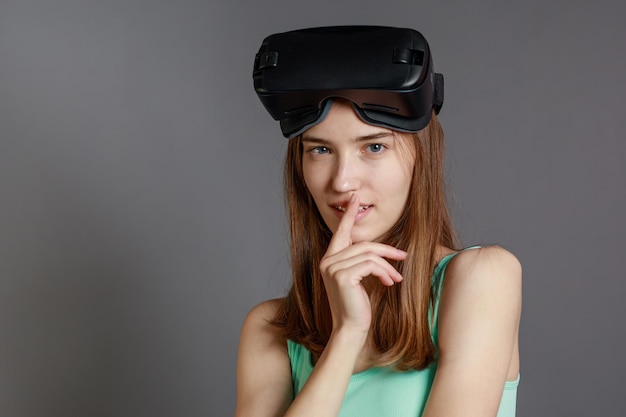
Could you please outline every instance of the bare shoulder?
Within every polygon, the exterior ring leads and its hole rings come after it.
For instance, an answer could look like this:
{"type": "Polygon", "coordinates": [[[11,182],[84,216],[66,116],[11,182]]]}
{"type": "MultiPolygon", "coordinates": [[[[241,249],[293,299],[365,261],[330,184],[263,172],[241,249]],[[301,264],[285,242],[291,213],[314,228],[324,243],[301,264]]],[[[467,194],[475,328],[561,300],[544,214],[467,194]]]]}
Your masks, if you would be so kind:
{"type": "Polygon", "coordinates": [[[272,299],[263,302],[255,306],[250,310],[245,319],[243,324],[241,338],[246,339],[241,342],[251,339],[256,345],[267,344],[271,344],[275,347],[284,346],[286,353],[286,342],[281,336],[280,330],[272,322],[284,299],[272,299]]]}
{"type": "Polygon", "coordinates": [[[244,321],[240,339],[237,364],[237,395],[236,416],[256,416],[260,417],[282,415],[292,400],[291,373],[286,340],[282,335],[280,329],[272,323],[273,319],[281,304],[281,298],[263,302],[251,309],[244,321]]]}
{"type": "Polygon", "coordinates": [[[459,341],[459,336],[467,332],[467,337],[472,337],[469,332],[472,328],[476,336],[488,330],[499,328],[502,336],[506,334],[513,335],[517,333],[521,312],[522,298],[522,269],[519,260],[510,252],[498,246],[491,246],[462,251],[453,258],[446,270],[440,304],[441,340],[444,345],[446,341],[459,341]]]}
{"type": "Polygon", "coordinates": [[[507,250],[497,246],[464,250],[451,260],[446,270],[440,299],[438,337],[439,355],[438,370],[429,399],[428,410],[423,416],[440,415],[496,415],[505,381],[514,381],[519,373],[518,335],[521,312],[521,265],[517,258],[507,250]]]}
{"type": "Polygon", "coordinates": [[[264,301],[257,305],[252,308],[249,312],[246,317],[245,322],[250,322],[259,324],[263,322],[268,322],[272,320],[277,312],[281,304],[285,300],[282,298],[277,298],[264,301]]]}
{"type": "Polygon", "coordinates": [[[522,305],[522,268],[518,259],[510,252],[498,246],[487,247],[464,250],[454,257],[446,270],[440,304],[440,341],[443,347],[457,346],[462,347],[475,337],[481,337],[498,329],[499,333],[491,336],[503,337],[516,335],[518,331],[522,305]]]}
{"type": "Polygon", "coordinates": [[[517,257],[507,250],[499,246],[490,246],[465,250],[456,255],[447,268],[445,280],[446,287],[450,290],[460,286],[464,289],[479,288],[490,287],[489,293],[502,291],[516,293],[521,291],[522,267],[517,257]]]}
{"type": "Polygon", "coordinates": [[[519,373],[518,333],[521,310],[521,265],[517,258],[507,250],[497,246],[463,250],[451,260],[446,269],[440,300],[438,322],[438,337],[439,357],[437,370],[424,416],[457,415],[496,415],[505,381],[514,381],[519,373]]]}

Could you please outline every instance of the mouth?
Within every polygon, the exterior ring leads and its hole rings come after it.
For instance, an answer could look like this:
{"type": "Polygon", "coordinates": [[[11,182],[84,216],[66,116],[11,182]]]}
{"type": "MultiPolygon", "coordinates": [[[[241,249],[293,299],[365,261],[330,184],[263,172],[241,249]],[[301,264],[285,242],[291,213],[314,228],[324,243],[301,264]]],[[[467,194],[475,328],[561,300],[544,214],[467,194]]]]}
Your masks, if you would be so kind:
{"type": "MultiPolygon", "coordinates": [[[[333,207],[337,210],[343,212],[347,211],[346,210],[346,207],[341,205],[334,205],[333,207]]],[[[360,206],[359,207],[358,212],[362,212],[366,210],[372,206],[373,205],[362,205],[360,206]]]]}

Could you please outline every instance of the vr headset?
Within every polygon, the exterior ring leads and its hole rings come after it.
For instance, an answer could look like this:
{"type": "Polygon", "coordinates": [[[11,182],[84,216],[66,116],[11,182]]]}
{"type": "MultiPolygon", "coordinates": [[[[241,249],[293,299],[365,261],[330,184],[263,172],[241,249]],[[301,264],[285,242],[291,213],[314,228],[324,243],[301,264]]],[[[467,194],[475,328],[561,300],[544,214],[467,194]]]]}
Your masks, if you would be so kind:
{"type": "Polygon", "coordinates": [[[279,120],[283,135],[287,138],[295,137],[310,127],[322,121],[329,109],[332,98],[342,98],[351,101],[358,116],[366,123],[406,132],[415,132],[424,128],[430,120],[432,110],[438,113],[443,103],[443,75],[434,72],[433,61],[427,41],[418,31],[408,29],[374,26],[337,26],[305,29],[275,34],[265,38],[255,58],[253,76],[255,91],[266,109],[275,120],[279,120]]]}

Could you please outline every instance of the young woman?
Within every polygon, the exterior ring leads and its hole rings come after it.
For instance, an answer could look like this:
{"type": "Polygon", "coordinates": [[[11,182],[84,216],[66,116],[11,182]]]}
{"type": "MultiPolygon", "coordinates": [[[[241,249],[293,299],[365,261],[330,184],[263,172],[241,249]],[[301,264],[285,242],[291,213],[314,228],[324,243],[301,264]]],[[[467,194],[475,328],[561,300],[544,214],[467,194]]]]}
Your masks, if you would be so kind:
{"type": "Polygon", "coordinates": [[[519,380],[518,329],[521,306],[521,269],[516,257],[500,247],[472,247],[457,251],[447,209],[443,180],[443,133],[436,116],[443,102],[442,75],[434,73],[428,44],[418,32],[406,29],[371,27],[331,27],[276,34],[264,41],[255,64],[256,92],[289,139],[285,169],[285,194],[290,215],[293,286],[285,298],[267,301],[253,308],[243,324],[237,367],[238,390],[236,417],[298,416],[425,417],[514,416],[517,384],[519,380]]]}

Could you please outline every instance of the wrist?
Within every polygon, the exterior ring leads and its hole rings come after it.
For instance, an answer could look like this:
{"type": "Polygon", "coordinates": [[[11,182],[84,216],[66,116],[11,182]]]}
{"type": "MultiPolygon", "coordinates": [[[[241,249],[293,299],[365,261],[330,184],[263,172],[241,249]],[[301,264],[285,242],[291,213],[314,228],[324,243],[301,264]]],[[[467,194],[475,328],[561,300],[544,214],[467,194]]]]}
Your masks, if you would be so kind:
{"type": "Polygon", "coordinates": [[[360,330],[343,326],[334,328],[329,339],[329,346],[330,344],[342,346],[346,349],[351,349],[360,352],[366,342],[368,335],[368,331],[360,330]]]}

